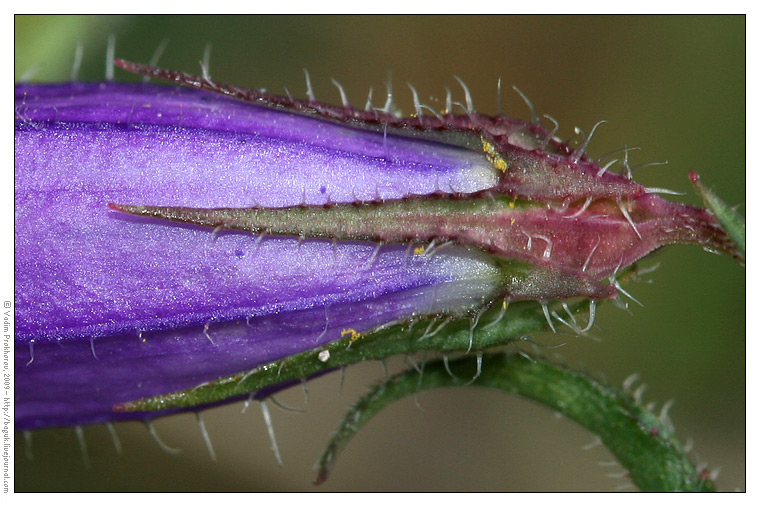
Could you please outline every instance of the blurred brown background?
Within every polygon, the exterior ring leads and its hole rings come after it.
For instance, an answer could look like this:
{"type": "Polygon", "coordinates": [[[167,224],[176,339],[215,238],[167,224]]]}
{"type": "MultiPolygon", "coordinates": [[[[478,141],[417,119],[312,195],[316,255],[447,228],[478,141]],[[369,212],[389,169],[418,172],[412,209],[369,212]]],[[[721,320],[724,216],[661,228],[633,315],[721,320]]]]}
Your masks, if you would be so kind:
{"type": "MultiPolygon", "coordinates": [[[[643,147],[632,155],[633,163],[668,160],[669,166],[641,169],[636,178],[644,184],[687,192],[684,202],[698,203],[686,177],[692,168],[729,203],[745,203],[745,18],[736,17],[563,17],[486,16],[402,17],[200,16],[92,17],[16,17],[16,79],[32,69],[34,81],[68,80],[77,42],[84,44],[81,80],[104,79],[106,36],[116,36],[116,56],[146,63],[164,38],[170,41],[159,64],[196,73],[206,44],[212,44],[210,74],[219,81],[305,95],[302,68],[309,68],[318,99],[337,103],[340,97],[328,78],[339,79],[353,103],[363,105],[369,85],[380,91],[391,70],[400,104],[411,110],[405,82],[413,83],[423,98],[442,96],[444,84],[456,89],[455,73],[469,85],[479,112],[496,113],[496,80],[502,76],[504,113],[528,119],[527,107],[509,87],[515,83],[532,99],[540,113],[549,113],[561,123],[560,136],[570,137],[575,124],[587,131],[601,118],[610,121],[598,129],[589,150],[593,157],[627,145],[643,147]]],[[[285,467],[281,468],[274,461],[258,405],[241,416],[239,404],[203,413],[219,460],[211,463],[192,414],[156,421],[157,431],[168,444],[183,450],[177,457],[161,452],[140,423],[117,424],[125,453],[116,456],[104,426],[84,428],[93,468],[85,469],[72,428],[46,430],[33,434],[34,462],[25,459],[23,438],[16,438],[16,491],[205,491],[224,490],[247,491],[518,491],[613,490],[626,480],[605,476],[621,469],[597,464],[611,459],[605,449],[581,450],[593,435],[539,406],[502,393],[462,389],[423,393],[420,397],[421,411],[410,398],[383,411],[350,443],[324,487],[312,488],[313,465],[345,409],[383,375],[379,362],[349,368],[341,395],[336,374],[310,383],[308,411],[299,415],[270,406],[285,467]]],[[[663,265],[650,276],[655,283],[634,285],[629,289],[646,307],[632,306],[630,314],[611,305],[601,306],[596,333],[601,342],[574,336],[539,336],[543,344],[567,343],[557,351],[570,363],[617,383],[636,371],[649,387],[643,399],[659,402],[675,399],[671,414],[681,441],[693,440],[696,460],[722,470],[717,485],[724,490],[745,489],[745,270],[728,259],[690,247],[668,247],[647,263],[663,265]]],[[[302,407],[303,395],[299,387],[280,396],[281,401],[302,407]]],[[[117,69],[116,80],[135,79],[117,69]]],[[[400,358],[390,364],[400,369],[400,358]]]]}

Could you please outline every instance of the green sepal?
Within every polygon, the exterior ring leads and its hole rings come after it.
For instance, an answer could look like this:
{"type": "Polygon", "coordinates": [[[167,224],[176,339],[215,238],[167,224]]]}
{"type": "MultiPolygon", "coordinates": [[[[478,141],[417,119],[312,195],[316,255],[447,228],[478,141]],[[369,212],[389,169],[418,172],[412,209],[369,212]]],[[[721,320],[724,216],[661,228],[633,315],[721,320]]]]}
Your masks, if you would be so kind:
{"type": "MultiPolygon", "coordinates": [[[[382,326],[359,334],[347,329],[345,337],[308,351],[243,372],[211,381],[189,389],[128,402],[115,407],[115,411],[151,411],[198,406],[248,394],[269,386],[293,380],[307,378],[316,374],[362,361],[379,360],[396,355],[412,354],[422,351],[434,351],[449,353],[481,350],[506,344],[523,336],[543,330],[548,327],[546,317],[541,306],[535,302],[515,302],[506,307],[500,302],[481,314],[466,318],[453,319],[445,324],[446,316],[438,315],[382,326]]],[[[581,301],[569,307],[573,314],[583,313],[588,307],[588,301],[581,301]]]]}
{"type": "Polygon", "coordinates": [[[731,207],[710,190],[702,184],[697,173],[692,171],[690,174],[690,178],[695,188],[702,199],[705,205],[713,214],[720,223],[722,227],[734,243],[742,260],[746,258],[746,225],[744,217],[739,214],[733,207],[731,207]]]}

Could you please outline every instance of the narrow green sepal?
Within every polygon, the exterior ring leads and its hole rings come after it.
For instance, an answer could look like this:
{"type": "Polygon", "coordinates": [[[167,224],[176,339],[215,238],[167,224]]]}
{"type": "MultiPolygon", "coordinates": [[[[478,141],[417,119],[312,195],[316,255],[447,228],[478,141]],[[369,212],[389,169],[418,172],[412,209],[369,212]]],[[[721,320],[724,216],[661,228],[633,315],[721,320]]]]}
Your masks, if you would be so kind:
{"type": "Polygon", "coordinates": [[[733,207],[731,207],[710,190],[701,183],[699,176],[696,172],[692,171],[689,176],[695,188],[706,206],[718,220],[725,231],[734,243],[740,256],[740,260],[744,262],[746,255],[746,229],[745,218],[738,213],[733,207]]]}
{"type": "MultiPolygon", "coordinates": [[[[476,351],[506,344],[521,337],[546,329],[548,325],[542,306],[534,302],[517,302],[507,305],[506,301],[497,304],[487,311],[474,315],[470,318],[455,318],[442,315],[428,316],[411,322],[406,321],[383,326],[360,333],[354,330],[345,330],[343,338],[314,349],[240,373],[219,379],[188,389],[124,403],[113,407],[118,412],[149,411],[198,406],[248,394],[269,386],[293,380],[306,378],[333,369],[368,360],[379,360],[396,355],[412,354],[423,351],[454,352],[476,351]]],[[[587,311],[589,301],[581,301],[569,307],[573,315],[587,311]]]]}

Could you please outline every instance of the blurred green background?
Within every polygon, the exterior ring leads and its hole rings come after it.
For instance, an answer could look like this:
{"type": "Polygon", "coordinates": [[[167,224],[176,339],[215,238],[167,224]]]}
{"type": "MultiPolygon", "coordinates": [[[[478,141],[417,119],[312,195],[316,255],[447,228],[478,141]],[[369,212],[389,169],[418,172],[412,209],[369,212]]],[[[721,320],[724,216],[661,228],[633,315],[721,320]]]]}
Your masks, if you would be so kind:
{"type": "MultiPolygon", "coordinates": [[[[169,42],[159,64],[196,73],[206,44],[211,44],[210,75],[220,81],[305,96],[302,68],[309,68],[318,99],[339,102],[331,77],[341,81],[352,103],[363,105],[369,86],[379,90],[392,70],[399,103],[409,111],[412,103],[405,82],[413,83],[424,99],[442,96],[444,84],[456,89],[455,73],[469,85],[479,112],[496,113],[496,79],[504,79],[504,113],[529,119],[527,107],[508,85],[516,84],[532,99],[540,113],[549,113],[561,123],[560,136],[570,137],[575,124],[587,131],[601,118],[610,121],[598,129],[589,150],[593,157],[627,145],[643,147],[632,155],[632,163],[668,160],[670,165],[641,169],[636,178],[644,184],[687,192],[684,202],[699,203],[686,178],[692,168],[728,203],[745,203],[745,17],[606,17],[445,16],[441,17],[248,16],[18,17],[15,24],[15,79],[28,75],[35,81],[68,81],[77,43],[84,49],[80,80],[103,80],[107,36],[116,37],[116,56],[146,63],[165,38],[169,42]]],[[[312,488],[313,465],[346,407],[384,374],[378,362],[349,368],[341,394],[337,374],[310,382],[308,412],[295,414],[271,407],[284,467],[276,465],[257,405],[242,416],[240,403],[203,413],[219,460],[209,461],[194,415],[183,415],[157,421],[155,427],[165,442],[184,451],[176,456],[165,454],[154,444],[143,425],[134,422],[116,425],[125,452],[116,456],[104,426],[84,428],[93,469],[85,469],[72,428],[48,430],[33,433],[33,462],[24,458],[24,439],[16,438],[16,491],[217,491],[450,491],[583,491],[612,490],[625,482],[618,467],[598,464],[612,459],[602,447],[582,451],[593,435],[539,406],[501,393],[462,388],[420,395],[421,411],[410,398],[383,411],[350,443],[325,486],[312,488]]],[[[658,253],[646,263],[663,265],[649,276],[654,282],[634,284],[628,288],[646,307],[631,306],[630,314],[611,305],[602,305],[595,334],[599,341],[573,336],[539,336],[548,345],[567,343],[556,351],[570,363],[617,384],[634,372],[649,386],[643,399],[659,402],[675,399],[671,414],[681,441],[694,441],[694,460],[722,470],[717,483],[722,490],[745,489],[745,270],[727,258],[706,253],[697,248],[676,246],[658,253]]],[[[301,388],[280,395],[281,402],[303,406],[301,388]]],[[[136,79],[117,69],[117,80],[136,79]]],[[[390,367],[402,368],[401,358],[390,367]]]]}

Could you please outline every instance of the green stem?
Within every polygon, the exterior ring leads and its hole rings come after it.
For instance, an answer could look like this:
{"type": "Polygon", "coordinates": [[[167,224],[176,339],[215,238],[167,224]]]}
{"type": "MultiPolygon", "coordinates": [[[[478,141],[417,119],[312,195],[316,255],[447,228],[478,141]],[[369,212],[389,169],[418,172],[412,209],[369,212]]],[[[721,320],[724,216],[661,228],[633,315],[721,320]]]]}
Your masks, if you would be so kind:
{"type": "Polygon", "coordinates": [[[316,484],[325,481],[338,454],[357,431],[376,413],[391,402],[427,389],[465,385],[495,388],[532,399],[567,416],[599,436],[623,467],[627,469],[634,484],[643,491],[712,491],[715,487],[706,476],[706,471],[697,471],[676,439],[666,415],[656,416],[639,405],[633,397],[620,390],[603,385],[585,375],[542,360],[533,360],[514,354],[495,353],[484,356],[480,367],[471,355],[446,364],[442,361],[425,363],[422,375],[417,370],[409,370],[384,381],[358,402],[346,416],[320,459],[316,484]]]}

